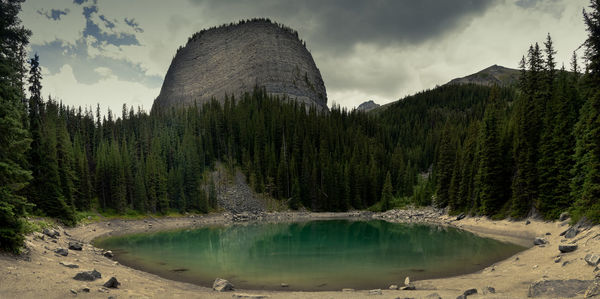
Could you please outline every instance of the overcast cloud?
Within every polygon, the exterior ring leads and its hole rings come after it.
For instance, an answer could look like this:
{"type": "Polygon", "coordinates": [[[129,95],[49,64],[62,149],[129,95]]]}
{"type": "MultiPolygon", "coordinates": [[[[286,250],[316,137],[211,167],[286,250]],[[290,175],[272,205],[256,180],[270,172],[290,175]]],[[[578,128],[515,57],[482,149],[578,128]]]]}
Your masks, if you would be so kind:
{"type": "Polygon", "coordinates": [[[494,64],[514,67],[531,42],[543,41],[548,32],[553,36],[557,50],[559,63],[568,62],[572,52],[585,40],[585,30],[580,11],[589,4],[587,0],[420,0],[374,0],[288,1],[266,0],[241,1],[203,0],[177,1],[145,0],[111,1],[81,0],[36,1],[29,0],[23,6],[22,18],[25,25],[33,31],[30,50],[40,55],[44,78],[43,93],[57,98],[70,105],[94,106],[97,102],[118,112],[123,103],[150,108],[159,91],[166,71],[177,48],[185,43],[191,34],[205,28],[248,18],[266,17],[294,28],[305,41],[321,71],[328,93],[329,104],[336,103],[351,108],[369,99],[383,104],[421,90],[443,84],[454,78],[472,73],[494,64]]]}

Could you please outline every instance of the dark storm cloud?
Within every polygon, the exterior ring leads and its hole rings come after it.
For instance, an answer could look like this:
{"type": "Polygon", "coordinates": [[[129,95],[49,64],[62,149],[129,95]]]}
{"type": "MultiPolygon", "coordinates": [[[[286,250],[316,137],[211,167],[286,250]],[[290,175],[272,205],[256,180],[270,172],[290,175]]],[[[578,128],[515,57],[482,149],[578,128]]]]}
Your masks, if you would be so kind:
{"type": "Polygon", "coordinates": [[[418,1],[408,0],[378,0],[374,1],[358,0],[336,0],[326,1],[318,0],[296,1],[260,0],[233,3],[219,0],[189,0],[212,13],[209,14],[232,19],[266,16],[300,30],[302,36],[307,36],[310,41],[322,47],[342,51],[358,43],[373,43],[385,46],[404,43],[414,44],[435,38],[468,22],[470,18],[481,14],[492,5],[493,0],[422,0],[418,1]]]}
{"type": "Polygon", "coordinates": [[[47,11],[43,9],[39,10],[37,10],[37,13],[49,19],[56,20],[54,21],[60,20],[62,15],[66,15],[69,13],[69,9],[60,10],[58,9],[51,9],[50,12],[47,11]]]}

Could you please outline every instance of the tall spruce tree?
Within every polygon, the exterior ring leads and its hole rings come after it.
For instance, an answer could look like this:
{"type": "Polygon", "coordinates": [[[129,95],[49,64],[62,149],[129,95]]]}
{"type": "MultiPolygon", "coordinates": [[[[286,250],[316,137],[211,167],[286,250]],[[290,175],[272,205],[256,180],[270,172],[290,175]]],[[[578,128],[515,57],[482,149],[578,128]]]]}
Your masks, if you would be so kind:
{"type": "Polygon", "coordinates": [[[590,10],[583,13],[585,23],[587,27],[588,37],[585,43],[585,54],[588,61],[588,74],[589,96],[582,109],[580,118],[575,128],[576,141],[574,177],[572,187],[572,194],[576,200],[575,207],[576,217],[584,216],[595,222],[600,222],[600,0],[592,0],[590,10]]]}
{"type": "Polygon", "coordinates": [[[0,250],[6,250],[14,252],[18,251],[23,241],[23,229],[22,218],[25,212],[26,200],[19,192],[26,186],[31,178],[31,174],[27,169],[26,155],[30,142],[23,120],[26,116],[24,112],[25,108],[23,104],[24,95],[22,86],[24,54],[21,50],[27,45],[30,32],[22,26],[18,15],[23,1],[0,1],[0,153],[0,250]]]}
{"type": "Polygon", "coordinates": [[[501,126],[500,121],[499,110],[496,97],[497,89],[493,89],[490,99],[490,103],[487,105],[483,119],[481,124],[479,157],[480,161],[477,181],[479,185],[480,209],[481,213],[488,216],[492,216],[500,211],[506,201],[503,180],[503,171],[504,163],[501,149],[500,128],[501,126]]]}

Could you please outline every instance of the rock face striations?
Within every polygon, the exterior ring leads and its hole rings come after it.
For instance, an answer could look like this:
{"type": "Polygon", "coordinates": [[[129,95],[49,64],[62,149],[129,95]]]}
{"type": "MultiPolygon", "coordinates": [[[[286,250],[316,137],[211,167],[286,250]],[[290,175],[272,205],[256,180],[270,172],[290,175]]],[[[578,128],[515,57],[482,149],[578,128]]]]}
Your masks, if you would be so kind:
{"type": "Polygon", "coordinates": [[[252,92],[256,86],[264,87],[268,94],[286,97],[327,111],[327,97],[325,87],[320,72],[305,45],[299,38],[296,31],[265,19],[255,19],[201,31],[193,35],[185,46],[178,50],[168,70],[159,95],[155,101],[152,109],[162,109],[175,106],[188,106],[196,103],[201,104],[214,98],[223,103],[226,95],[238,97],[246,92],[252,92]]]}

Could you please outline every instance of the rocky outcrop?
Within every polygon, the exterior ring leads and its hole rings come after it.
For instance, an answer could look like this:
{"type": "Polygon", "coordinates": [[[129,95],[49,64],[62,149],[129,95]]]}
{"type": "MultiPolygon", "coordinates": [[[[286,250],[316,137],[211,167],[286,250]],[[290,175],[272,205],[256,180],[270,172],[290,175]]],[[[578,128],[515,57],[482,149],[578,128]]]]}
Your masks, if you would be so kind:
{"type": "Polygon", "coordinates": [[[220,292],[234,291],[234,286],[228,281],[224,279],[218,278],[217,278],[213,284],[213,290],[220,292]]]}
{"type": "Polygon", "coordinates": [[[73,279],[81,281],[93,281],[97,279],[101,278],[101,273],[94,269],[95,270],[87,271],[83,271],[76,274],[73,278],[73,279]]]}
{"type": "Polygon", "coordinates": [[[370,100],[360,104],[356,109],[359,111],[367,112],[379,107],[381,106],[372,100],[370,100]]]}
{"type": "Polygon", "coordinates": [[[530,285],[528,292],[528,297],[537,297],[560,298],[568,298],[577,296],[582,294],[587,289],[591,282],[591,281],[590,281],[572,279],[568,280],[540,280],[535,282],[530,285]]]}
{"type": "Polygon", "coordinates": [[[506,86],[511,85],[517,83],[520,75],[520,70],[512,69],[496,65],[493,65],[483,70],[478,72],[461,78],[457,78],[452,80],[446,84],[472,84],[490,86],[497,85],[502,86],[506,86]]]}
{"type": "Polygon", "coordinates": [[[256,19],[201,31],[193,35],[188,41],[187,45],[178,50],[168,70],[159,95],[153,105],[152,110],[176,106],[188,106],[196,103],[201,104],[214,98],[222,102],[226,95],[238,97],[246,92],[252,92],[256,86],[264,87],[268,94],[282,96],[327,110],[327,95],[320,72],[305,45],[298,37],[298,33],[291,29],[264,19],[256,19]]]}

